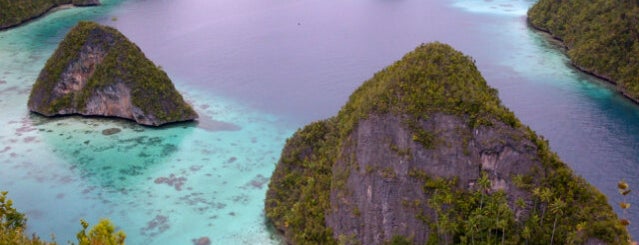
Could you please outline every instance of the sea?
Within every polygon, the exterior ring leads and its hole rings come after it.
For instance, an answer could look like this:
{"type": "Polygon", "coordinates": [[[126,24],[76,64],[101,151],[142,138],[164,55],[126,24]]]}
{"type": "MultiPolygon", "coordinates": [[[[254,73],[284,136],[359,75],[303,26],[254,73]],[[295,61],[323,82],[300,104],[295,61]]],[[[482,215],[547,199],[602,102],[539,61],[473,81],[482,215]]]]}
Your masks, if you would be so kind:
{"type": "MultiPolygon", "coordinates": [[[[206,237],[214,244],[281,244],[281,240],[267,224],[264,214],[264,200],[269,180],[288,137],[306,124],[335,115],[353,91],[376,72],[391,64],[422,43],[443,42],[472,57],[489,85],[499,90],[500,98],[523,122],[548,140],[552,148],[574,171],[606,194],[611,205],[622,215],[617,203],[623,200],[616,187],[618,181],[624,180],[639,190],[639,106],[622,97],[609,84],[575,70],[559,45],[526,25],[526,11],[536,2],[530,0],[182,0],[102,0],[102,6],[59,10],[17,28],[0,32],[0,190],[7,190],[16,208],[28,216],[28,231],[48,240],[53,233],[58,244],[74,241],[82,218],[95,225],[101,218],[108,218],[127,234],[127,244],[192,244],[206,237]],[[29,112],[26,105],[31,88],[47,60],[70,29],[79,21],[94,21],[117,28],[142,49],[146,56],[167,72],[177,88],[201,116],[197,122],[176,124],[159,128],[142,127],[126,120],[73,117],[46,118],[29,112]]],[[[639,221],[639,199],[634,191],[626,199],[634,205],[627,214],[631,221],[639,221]]],[[[632,224],[629,228],[634,237],[639,237],[639,226],[632,224]]]]}

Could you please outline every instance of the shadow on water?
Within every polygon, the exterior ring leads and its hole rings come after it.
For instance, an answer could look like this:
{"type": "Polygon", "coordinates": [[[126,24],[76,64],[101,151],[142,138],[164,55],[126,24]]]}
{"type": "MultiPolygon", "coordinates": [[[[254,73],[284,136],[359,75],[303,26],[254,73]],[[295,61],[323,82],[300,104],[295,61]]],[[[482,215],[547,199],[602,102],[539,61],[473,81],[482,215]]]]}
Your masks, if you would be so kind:
{"type": "Polygon", "coordinates": [[[197,121],[185,123],[186,124],[192,125],[210,132],[225,131],[237,131],[242,130],[240,126],[232,123],[216,120],[212,118],[207,114],[200,114],[200,118],[197,121]]]}
{"type": "Polygon", "coordinates": [[[172,154],[180,150],[183,139],[192,133],[197,123],[191,122],[170,124],[163,127],[156,128],[137,125],[132,121],[110,118],[96,118],[75,116],[47,118],[32,113],[29,117],[36,129],[41,133],[43,141],[51,147],[51,151],[65,160],[69,165],[69,169],[77,173],[79,177],[97,186],[108,189],[122,189],[135,185],[136,181],[146,181],[143,177],[153,173],[157,169],[172,161],[172,154]]]}

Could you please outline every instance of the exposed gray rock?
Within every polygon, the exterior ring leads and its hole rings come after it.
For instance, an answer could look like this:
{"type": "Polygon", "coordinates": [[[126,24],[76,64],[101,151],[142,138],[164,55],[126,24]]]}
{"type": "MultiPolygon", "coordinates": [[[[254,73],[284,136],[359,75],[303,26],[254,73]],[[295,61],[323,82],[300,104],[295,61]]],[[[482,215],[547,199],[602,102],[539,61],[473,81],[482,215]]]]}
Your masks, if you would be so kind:
{"type": "MultiPolygon", "coordinates": [[[[510,180],[512,176],[519,174],[528,174],[533,167],[541,167],[540,161],[535,161],[537,147],[530,141],[521,139],[526,138],[523,132],[497,122],[493,127],[481,127],[473,131],[461,117],[442,114],[436,114],[420,124],[429,131],[437,132],[437,147],[433,149],[426,149],[419,143],[412,140],[412,134],[399,117],[392,115],[373,116],[360,122],[350,137],[350,141],[341,151],[343,156],[334,164],[333,173],[342,172],[346,169],[350,173],[345,188],[332,190],[330,199],[332,210],[326,217],[327,226],[332,227],[335,237],[354,235],[361,239],[362,244],[383,244],[397,234],[412,238],[415,244],[424,244],[432,231],[427,224],[416,217],[416,210],[402,203],[417,200],[425,200],[429,198],[423,191],[421,181],[409,176],[409,171],[416,169],[421,170],[431,176],[458,179],[459,188],[474,190],[475,182],[481,175],[482,170],[489,173],[493,190],[505,190],[509,200],[515,200],[520,197],[529,199],[530,194],[517,188],[510,180]]],[[[525,209],[514,210],[519,216],[527,214],[525,209]]]]}

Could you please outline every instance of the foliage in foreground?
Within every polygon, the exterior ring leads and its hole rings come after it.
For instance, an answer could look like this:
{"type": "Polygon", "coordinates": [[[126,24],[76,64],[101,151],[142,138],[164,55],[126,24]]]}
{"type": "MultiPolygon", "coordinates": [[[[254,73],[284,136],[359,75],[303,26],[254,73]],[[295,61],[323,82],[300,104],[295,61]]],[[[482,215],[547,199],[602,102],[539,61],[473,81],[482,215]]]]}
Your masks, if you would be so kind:
{"type": "Polygon", "coordinates": [[[633,0],[593,0],[589,1],[547,0],[541,0],[528,11],[529,22],[534,26],[551,33],[555,37],[561,40],[568,49],[567,54],[577,67],[605,78],[616,82],[619,89],[630,98],[639,101],[639,77],[637,73],[639,69],[639,1],[633,0]]]}
{"type": "MultiPolygon", "coordinates": [[[[8,192],[4,191],[0,193],[0,244],[7,245],[55,245],[57,242],[50,242],[42,240],[34,234],[30,236],[25,233],[27,220],[24,214],[16,210],[13,206],[12,200],[7,198],[8,192]]],[[[89,225],[86,221],[81,220],[82,229],[77,235],[78,245],[124,245],[126,234],[122,231],[115,231],[115,226],[107,219],[102,219],[87,232],[89,225]]]]}

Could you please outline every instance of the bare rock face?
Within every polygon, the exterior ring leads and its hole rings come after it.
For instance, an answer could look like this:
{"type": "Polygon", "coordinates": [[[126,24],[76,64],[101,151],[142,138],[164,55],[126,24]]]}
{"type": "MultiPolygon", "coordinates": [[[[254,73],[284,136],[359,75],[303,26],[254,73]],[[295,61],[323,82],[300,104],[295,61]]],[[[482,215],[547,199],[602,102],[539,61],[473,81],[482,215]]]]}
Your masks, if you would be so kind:
{"type": "MultiPolygon", "coordinates": [[[[335,188],[331,191],[330,200],[332,210],[327,213],[326,225],[331,228],[336,237],[347,237],[355,235],[364,244],[382,244],[396,236],[410,237],[417,244],[425,244],[433,232],[429,223],[419,219],[417,213],[422,212],[426,215],[432,217],[436,215],[434,211],[429,209],[427,203],[431,196],[423,190],[423,179],[415,178],[414,173],[421,173],[446,179],[456,179],[456,189],[470,192],[476,189],[477,181],[483,173],[487,174],[491,184],[489,192],[505,191],[508,200],[531,200],[531,194],[515,186],[510,177],[518,175],[529,175],[533,169],[542,169],[541,163],[535,160],[537,156],[537,147],[528,140],[520,140],[526,137],[525,133],[498,122],[491,127],[482,127],[471,129],[462,117],[437,113],[419,124],[428,131],[437,132],[435,137],[441,141],[435,149],[424,148],[420,143],[413,141],[411,130],[403,124],[400,117],[388,115],[376,115],[360,121],[349,138],[349,143],[341,150],[343,157],[338,159],[333,167],[333,173],[350,172],[343,188],[335,188]]],[[[527,219],[528,210],[517,206],[512,202],[515,221],[527,219]]]]}
{"type": "Polygon", "coordinates": [[[82,22],[73,28],[44,67],[32,89],[28,104],[29,110],[47,116],[78,114],[88,116],[103,116],[130,119],[140,124],[157,126],[168,123],[192,120],[198,116],[177,91],[165,72],[158,68],[146,58],[139,48],[115,29],[88,22],[82,22]]]}
{"type": "Polygon", "coordinates": [[[488,86],[470,58],[441,43],[432,43],[421,46],[376,74],[353,93],[336,117],[306,125],[288,139],[270,182],[265,203],[266,216],[289,244],[548,244],[554,243],[595,244],[627,244],[628,235],[602,194],[584,180],[578,177],[549,149],[546,141],[520,122],[499,100],[496,91],[488,86]]]}

